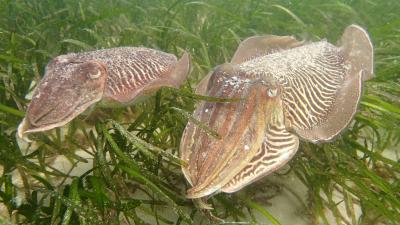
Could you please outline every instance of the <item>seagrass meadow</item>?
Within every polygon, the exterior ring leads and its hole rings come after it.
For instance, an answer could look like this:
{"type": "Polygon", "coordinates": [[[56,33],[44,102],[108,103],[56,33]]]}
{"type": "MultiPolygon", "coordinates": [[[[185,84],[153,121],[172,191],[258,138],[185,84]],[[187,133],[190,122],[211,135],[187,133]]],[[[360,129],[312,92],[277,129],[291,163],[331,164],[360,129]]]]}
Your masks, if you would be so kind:
{"type": "Polygon", "coordinates": [[[0,6],[0,224],[259,224],[289,225],[298,224],[340,224],[353,225],[400,224],[400,0],[306,0],[232,0],[228,1],[150,0],[93,1],[87,0],[1,0],[0,6]],[[357,24],[368,30],[375,49],[375,78],[364,83],[363,95],[358,112],[349,127],[332,142],[317,144],[301,142],[298,153],[285,168],[233,194],[218,194],[207,199],[213,210],[200,210],[195,203],[184,196],[190,187],[180,170],[179,145],[183,131],[198,101],[221,101],[194,94],[194,90],[200,79],[216,66],[230,60],[239,43],[247,37],[264,34],[293,35],[299,40],[317,41],[325,38],[334,44],[349,24],[357,24]],[[192,68],[187,82],[179,89],[163,88],[154,95],[136,104],[118,108],[98,108],[75,119],[65,127],[34,135],[32,144],[16,139],[16,130],[24,115],[32,90],[43,75],[45,66],[53,57],[70,52],[78,52],[118,46],[145,46],[181,56],[186,49],[191,55],[192,68]],[[292,196],[278,212],[274,207],[284,192],[292,196]],[[299,218],[288,223],[289,208],[293,205],[300,205],[294,214],[299,218]]]}

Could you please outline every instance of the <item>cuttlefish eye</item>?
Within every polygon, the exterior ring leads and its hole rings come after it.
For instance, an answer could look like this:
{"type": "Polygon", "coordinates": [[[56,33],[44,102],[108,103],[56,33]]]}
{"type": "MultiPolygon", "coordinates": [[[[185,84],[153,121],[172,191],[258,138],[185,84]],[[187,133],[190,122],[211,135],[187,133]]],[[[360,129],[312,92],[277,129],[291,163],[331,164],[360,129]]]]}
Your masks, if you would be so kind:
{"type": "Polygon", "coordinates": [[[272,78],[272,79],[267,77],[267,78],[260,79],[255,81],[256,82],[258,82],[267,87],[267,94],[268,98],[273,98],[279,95],[280,93],[279,89],[279,85],[278,85],[276,80],[272,78]]]}
{"type": "Polygon", "coordinates": [[[274,87],[273,87],[269,89],[268,88],[267,95],[270,97],[276,97],[278,94],[278,88],[274,87]]]}
{"type": "Polygon", "coordinates": [[[89,61],[81,64],[78,69],[80,73],[81,74],[92,80],[98,79],[98,78],[102,77],[105,73],[106,72],[104,66],[98,63],[93,61],[89,61]]]}
{"type": "Polygon", "coordinates": [[[100,77],[102,73],[101,73],[100,69],[99,71],[98,69],[96,73],[90,73],[88,74],[89,78],[94,79],[96,79],[100,77]]]}

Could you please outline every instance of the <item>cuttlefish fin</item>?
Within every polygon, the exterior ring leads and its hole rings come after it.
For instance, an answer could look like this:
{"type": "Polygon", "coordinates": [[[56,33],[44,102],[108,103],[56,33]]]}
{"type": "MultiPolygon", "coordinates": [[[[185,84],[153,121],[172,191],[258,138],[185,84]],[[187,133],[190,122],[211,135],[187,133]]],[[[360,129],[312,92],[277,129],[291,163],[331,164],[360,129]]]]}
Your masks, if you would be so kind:
{"type": "Polygon", "coordinates": [[[203,95],[206,93],[209,82],[210,79],[213,73],[213,71],[210,72],[203,78],[202,79],[197,86],[195,92],[196,94],[203,95]]]}
{"type": "Polygon", "coordinates": [[[344,56],[351,67],[349,70],[350,76],[360,73],[361,70],[363,74],[363,81],[368,80],[374,77],[374,67],[373,63],[374,57],[373,47],[372,43],[368,34],[364,29],[357,25],[349,25],[345,30],[337,45],[342,47],[344,56]]]}
{"type": "Polygon", "coordinates": [[[179,88],[186,79],[190,71],[190,67],[191,63],[190,59],[190,55],[186,50],[178,61],[174,68],[170,74],[167,79],[169,81],[165,84],[172,86],[171,87],[179,88]]]}
{"type": "Polygon", "coordinates": [[[361,27],[354,25],[350,25],[344,32],[340,42],[340,51],[344,59],[344,80],[338,90],[337,89],[335,100],[324,120],[319,124],[309,129],[304,129],[296,127],[294,129],[297,134],[303,138],[312,142],[327,141],[331,140],[339,134],[351,121],[356,112],[361,95],[362,83],[363,80],[370,79],[373,75],[373,48],[367,33],[361,27]]]}
{"type": "Polygon", "coordinates": [[[300,46],[305,43],[297,40],[291,36],[283,36],[267,35],[262,36],[256,36],[250,37],[241,42],[234,55],[232,58],[231,63],[235,64],[239,64],[257,57],[277,52],[283,50],[292,48],[300,46]]]}
{"type": "Polygon", "coordinates": [[[166,87],[179,88],[187,78],[188,75],[190,71],[190,55],[189,53],[185,51],[182,56],[177,62],[173,68],[166,74],[159,78],[154,80],[143,87],[140,91],[142,93],[138,93],[137,96],[142,95],[147,95],[152,93],[156,91],[162,87],[166,87]]]}
{"type": "Polygon", "coordinates": [[[246,166],[232,179],[222,188],[222,192],[231,193],[237,191],[251,183],[252,183],[277,170],[283,166],[294,156],[298,149],[299,145],[299,140],[297,136],[287,131],[285,127],[283,110],[281,101],[279,98],[276,103],[269,106],[268,113],[269,121],[262,146],[258,150],[256,154],[246,166]]]}

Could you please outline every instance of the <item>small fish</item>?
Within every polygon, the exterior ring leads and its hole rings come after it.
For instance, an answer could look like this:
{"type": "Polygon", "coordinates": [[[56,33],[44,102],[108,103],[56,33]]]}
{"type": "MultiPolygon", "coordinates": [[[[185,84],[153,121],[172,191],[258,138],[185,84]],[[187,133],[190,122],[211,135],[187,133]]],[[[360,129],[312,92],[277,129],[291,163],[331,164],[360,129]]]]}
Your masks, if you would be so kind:
{"type": "Polygon", "coordinates": [[[352,25],[346,28],[337,46],[324,40],[317,42],[301,42],[290,36],[277,36],[271,35],[251,37],[243,41],[239,46],[230,63],[226,63],[218,67],[201,81],[196,91],[200,94],[223,98],[238,98],[243,100],[236,102],[200,102],[194,113],[194,117],[217,132],[221,138],[216,138],[194,124],[189,122],[185,129],[180,145],[181,159],[187,162],[187,166],[182,166],[182,170],[192,188],[188,190],[187,197],[197,199],[221,192],[230,193],[235,192],[282,167],[294,156],[299,146],[299,139],[316,143],[332,140],[344,129],[348,126],[356,112],[361,93],[362,81],[373,78],[373,47],[366,31],[357,25],[352,25]]]}
{"type": "Polygon", "coordinates": [[[119,47],[94,51],[61,55],[50,61],[46,68],[44,77],[37,86],[27,110],[26,115],[18,128],[18,136],[22,138],[29,133],[39,132],[48,130],[65,125],[94,104],[100,102],[104,105],[123,105],[131,103],[139,97],[148,95],[164,86],[177,88],[185,81],[190,69],[190,63],[189,54],[185,52],[180,60],[171,54],[152,49],[140,47],[119,47]]]}

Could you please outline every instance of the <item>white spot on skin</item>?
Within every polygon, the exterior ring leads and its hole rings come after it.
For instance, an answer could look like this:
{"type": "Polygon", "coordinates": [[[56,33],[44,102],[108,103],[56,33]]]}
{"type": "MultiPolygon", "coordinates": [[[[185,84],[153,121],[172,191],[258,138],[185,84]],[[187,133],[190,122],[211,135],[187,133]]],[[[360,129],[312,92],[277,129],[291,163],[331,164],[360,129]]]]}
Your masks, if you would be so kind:
{"type": "Polygon", "coordinates": [[[41,92],[40,91],[33,97],[35,98],[39,98],[41,96],[41,92]]]}
{"type": "Polygon", "coordinates": [[[247,145],[245,145],[244,148],[245,151],[247,151],[251,148],[247,145]]]}
{"type": "Polygon", "coordinates": [[[267,93],[269,97],[275,97],[277,94],[277,89],[269,89],[267,93]]]}
{"type": "Polygon", "coordinates": [[[64,56],[61,56],[57,57],[57,60],[61,63],[67,63],[69,61],[68,57],[64,56]]]}
{"type": "Polygon", "coordinates": [[[249,83],[250,81],[250,79],[243,79],[236,77],[238,76],[234,76],[229,78],[224,81],[224,85],[223,85],[224,87],[231,86],[234,88],[238,88],[241,84],[245,83],[249,83]]]}

